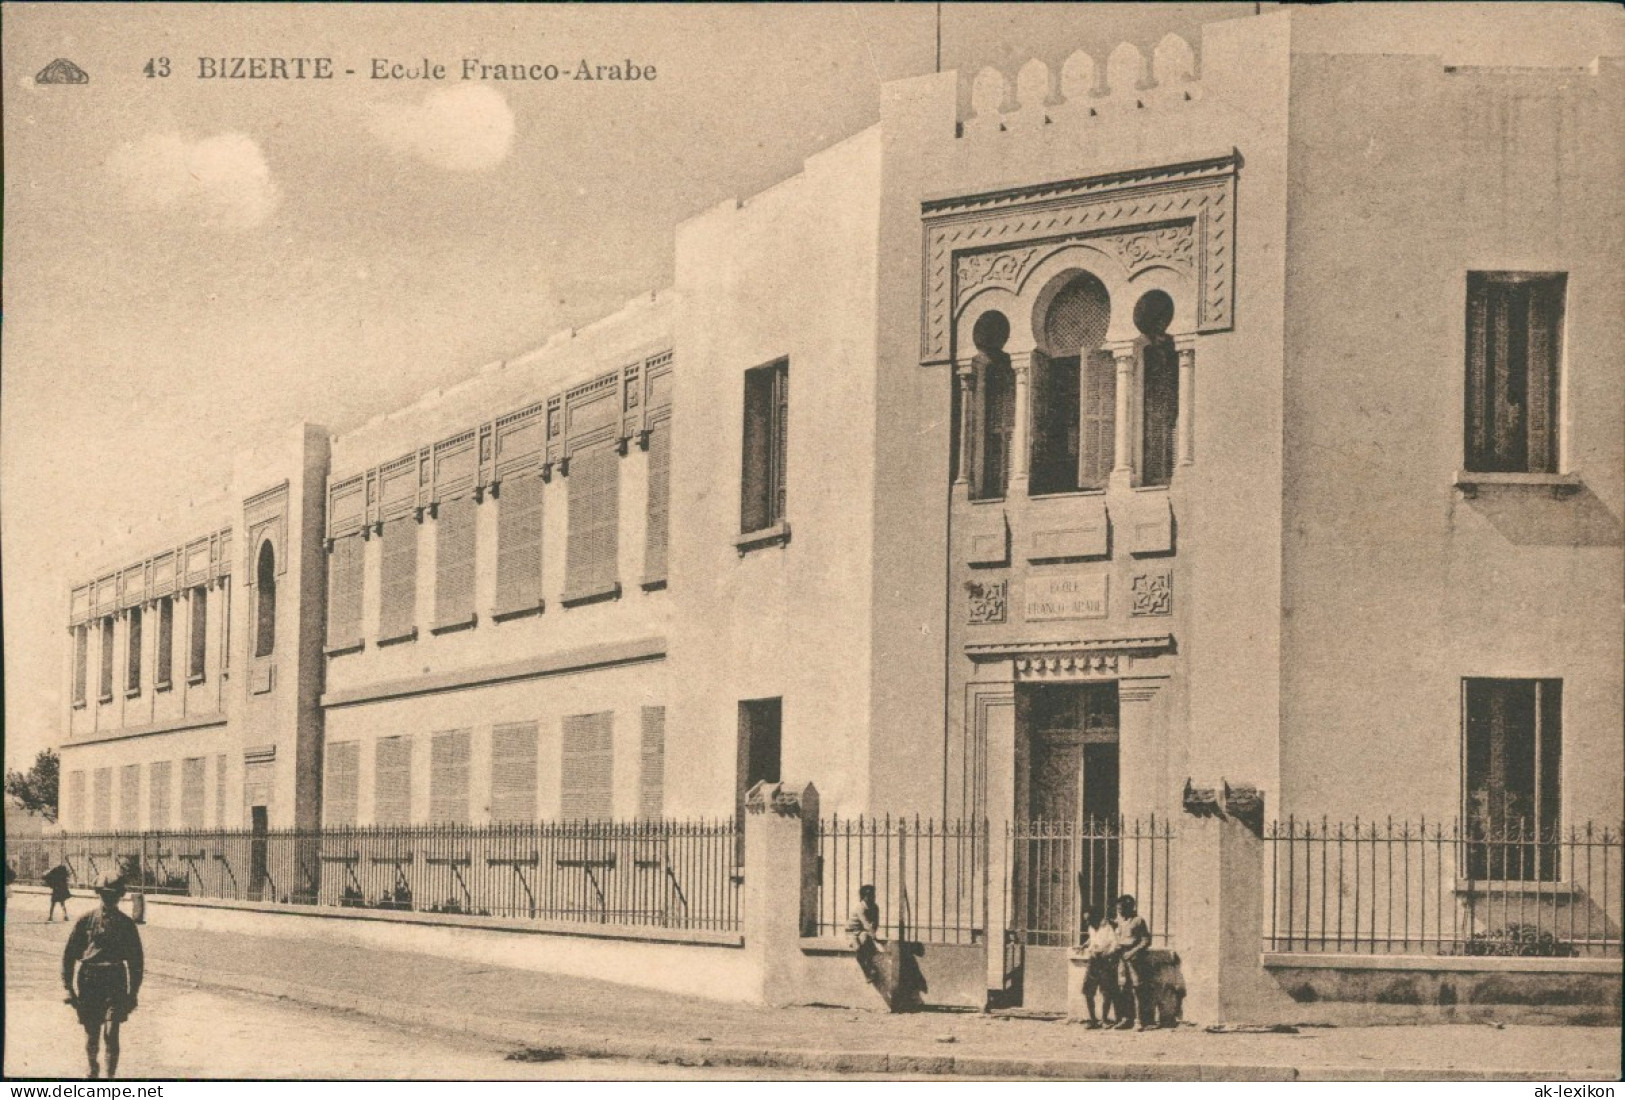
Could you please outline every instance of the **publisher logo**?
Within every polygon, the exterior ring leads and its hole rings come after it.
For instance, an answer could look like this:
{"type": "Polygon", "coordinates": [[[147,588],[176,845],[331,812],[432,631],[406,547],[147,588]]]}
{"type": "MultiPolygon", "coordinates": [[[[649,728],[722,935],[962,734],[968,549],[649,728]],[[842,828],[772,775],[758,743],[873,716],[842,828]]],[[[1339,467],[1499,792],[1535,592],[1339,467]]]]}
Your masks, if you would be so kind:
{"type": "Polygon", "coordinates": [[[53,61],[38,73],[35,78],[36,83],[44,85],[56,85],[85,84],[89,83],[89,75],[69,59],[59,58],[53,61]]]}

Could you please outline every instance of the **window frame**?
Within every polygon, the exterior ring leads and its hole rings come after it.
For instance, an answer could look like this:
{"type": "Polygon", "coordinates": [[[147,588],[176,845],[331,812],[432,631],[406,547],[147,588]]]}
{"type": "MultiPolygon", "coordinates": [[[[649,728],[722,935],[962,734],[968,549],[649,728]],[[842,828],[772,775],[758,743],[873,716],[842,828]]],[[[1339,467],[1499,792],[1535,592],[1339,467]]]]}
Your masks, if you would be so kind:
{"type": "Polygon", "coordinates": [[[744,371],[743,380],[739,533],[734,542],[741,556],[753,549],[790,542],[788,514],[789,389],[790,358],[784,357],[744,371]]]}
{"type": "MultiPolygon", "coordinates": [[[[1564,806],[1562,725],[1564,681],[1561,677],[1462,677],[1460,704],[1460,781],[1462,847],[1457,871],[1463,882],[1549,883],[1561,881],[1564,869],[1560,841],[1564,806]],[[1531,711],[1532,770],[1529,797],[1536,832],[1532,841],[1521,828],[1516,840],[1506,839],[1512,832],[1503,824],[1497,842],[1493,809],[1483,816],[1475,809],[1472,783],[1475,757],[1481,755],[1474,745],[1475,687],[1494,685],[1508,691],[1519,684],[1532,686],[1531,711]],[[1510,849],[1515,847],[1520,875],[1507,875],[1510,849]],[[1523,845],[1534,845],[1534,868],[1528,873],[1523,845]],[[1555,772],[1545,770],[1549,752],[1555,772]],[[1486,835],[1476,836],[1482,820],[1486,835]],[[1492,873],[1498,863],[1502,874],[1492,873]]],[[[1485,748],[1493,756],[1497,749],[1493,744],[1485,748]]],[[[1508,795],[1503,783],[1502,798],[1508,795]]]]}
{"type": "Polygon", "coordinates": [[[1462,465],[1457,482],[1566,482],[1563,426],[1569,272],[1561,271],[1481,270],[1466,271],[1463,304],[1464,341],[1462,361],[1463,378],[1462,465]],[[1496,438],[1502,429],[1495,404],[1503,391],[1495,383],[1496,366],[1514,349],[1514,344],[1496,348],[1495,318],[1498,297],[1512,300],[1521,308],[1521,317],[1507,313],[1505,341],[1521,333],[1522,369],[1522,462],[1514,462],[1498,453],[1496,438]],[[1533,338],[1530,321],[1540,316],[1549,354],[1539,389],[1543,402],[1545,425],[1540,444],[1544,459],[1532,454],[1535,382],[1533,364],[1529,352],[1533,338]]]}

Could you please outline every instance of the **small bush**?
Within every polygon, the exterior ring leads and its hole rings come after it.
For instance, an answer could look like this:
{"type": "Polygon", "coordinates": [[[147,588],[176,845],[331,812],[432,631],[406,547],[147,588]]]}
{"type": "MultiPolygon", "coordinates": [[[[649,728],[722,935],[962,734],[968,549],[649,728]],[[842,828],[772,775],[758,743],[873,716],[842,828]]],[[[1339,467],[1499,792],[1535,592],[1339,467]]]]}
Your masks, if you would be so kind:
{"type": "Polygon", "coordinates": [[[1463,946],[1463,954],[1470,956],[1495,957],[1573,957],[1576,953],[1574,946],[1531,924],[1512,924],[1493,932],[1474,933],[1469,942],[1463,946]]]}

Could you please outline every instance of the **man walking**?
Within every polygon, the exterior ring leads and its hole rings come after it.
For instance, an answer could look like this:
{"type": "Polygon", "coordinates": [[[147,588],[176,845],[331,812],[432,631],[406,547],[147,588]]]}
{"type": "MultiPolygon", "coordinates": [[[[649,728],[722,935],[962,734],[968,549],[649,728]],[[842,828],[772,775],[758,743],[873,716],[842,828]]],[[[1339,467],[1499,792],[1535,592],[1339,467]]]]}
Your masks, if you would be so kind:
{"type": "Polygon", "coordinates": [[[126,888],[121,876],[106,874],[95,885],[101,907],[81,917],[72,928],[63,956],[62,981],[68,994],[67,1003],[74,1007],[84,1032],[90,1080],[100,1077],[99,1050],[105,1039],[107,1079],[116,1077],[120,1053],[120,1025],[137,1006],[137,997],[143,979],[144,963],[140,936],[134,921],[119,910],[118,903],[126,888]]]}
{"type": "Polygon", "coordinates": [[[50,904],[46,921],[50,923],[59,904],[62,909],[64,923],[69,919],[66,902],[71,896],[69,885],[71,873],[65,863],[59,862],[43,874],[42,881],[50,890],[50,904]]]}

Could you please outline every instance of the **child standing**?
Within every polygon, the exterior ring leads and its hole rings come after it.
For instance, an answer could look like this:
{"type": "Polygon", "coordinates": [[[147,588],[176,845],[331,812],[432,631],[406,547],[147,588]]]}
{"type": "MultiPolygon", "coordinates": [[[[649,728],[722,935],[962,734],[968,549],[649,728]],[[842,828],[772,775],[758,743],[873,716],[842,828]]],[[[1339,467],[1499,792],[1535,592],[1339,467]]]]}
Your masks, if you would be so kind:
{"type": "Polygon", "coordinates": [[[1083,994],[1088,1015],[1087,1028],[1096,1029],[1101,1028],[1103,1018],[1108,1015],[1118,995],[1117,970],[1118,945],[1112,924],[1102,918],[1092,906],[1084,910],[1085,943],[1083,957],[1086,961],[1083,994]],[[1101,997],[1100,1016],[1096,1011],[1096,993],[1101,997]]]}

